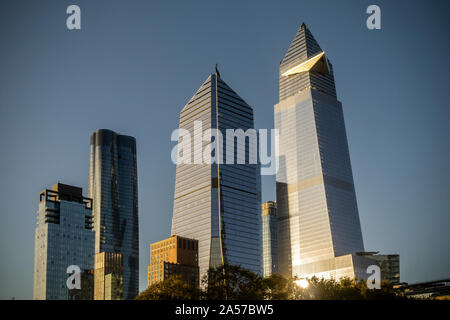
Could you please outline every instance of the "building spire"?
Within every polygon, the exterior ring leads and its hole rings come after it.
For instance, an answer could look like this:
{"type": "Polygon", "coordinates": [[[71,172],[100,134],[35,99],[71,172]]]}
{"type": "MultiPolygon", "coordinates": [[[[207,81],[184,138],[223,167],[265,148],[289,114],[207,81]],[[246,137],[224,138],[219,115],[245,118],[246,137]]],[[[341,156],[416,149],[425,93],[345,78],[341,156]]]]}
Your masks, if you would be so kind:
{"type": "Polygon", "coordinates": [[[280,100],[296,93],[308,87],[319,88],[332,96],[336,96],[332,67],[320,46],[304,22],[299,27],[284,57],[280,63],[280,100]]]}
{"type": "Polygon", "coordinates": [[[293,61],[300,60],[305,60],[313,56],[322,51],[320,46],[304,22],[303,22],[298,30],[289,47],[281,63],[284,65],[287,64],[296,63],[293,61]]]}
{"type": "Polygon", "coordinates": [[[221,78],[220,73],[218,69],[218,64],[216,63],[215,67],[215,71],[216,75],[220,78],[220,76],[221,78]]]}

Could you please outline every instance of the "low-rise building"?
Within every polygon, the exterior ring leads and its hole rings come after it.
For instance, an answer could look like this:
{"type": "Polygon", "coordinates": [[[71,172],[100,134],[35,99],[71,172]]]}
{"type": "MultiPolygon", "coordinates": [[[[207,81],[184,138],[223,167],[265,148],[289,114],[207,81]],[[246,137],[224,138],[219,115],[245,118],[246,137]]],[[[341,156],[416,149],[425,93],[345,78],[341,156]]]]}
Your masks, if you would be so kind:
{"type": "Polygon", "coordinates": [[[418,299],[429,299],[446,300],[450,300],[450,279],[449,278],[445,279],[418,283],[411,284],[403,283],[399,284],[393,287],[402,292],[408,297],[418,299]]]}
{"type": "Polygon", "coordinates": [[[122,300],[124,292],[123,285],[123,253],[103,252],[95,254],[94,273],[94,300],[122,300]]]}
{"type": "Polygon", "coordinates": [[[360,252],[356,254],[361,256],[365,256],[378,262],[381,270],[381,280],[389,281],[393,284],[400,284],[400,258],[398,254],[380,254],[377,252],[360,252]]]}
{"type": "Polygon", "coordinates": [[[148,267],[148,286],[164,280],[173,275],[180,275],[185,282],[195,287],[199,286],[198,250],[198,240],[190,239],[174,235],[169,238],[152,244],[150,246],[150,263],[148,267]]]}

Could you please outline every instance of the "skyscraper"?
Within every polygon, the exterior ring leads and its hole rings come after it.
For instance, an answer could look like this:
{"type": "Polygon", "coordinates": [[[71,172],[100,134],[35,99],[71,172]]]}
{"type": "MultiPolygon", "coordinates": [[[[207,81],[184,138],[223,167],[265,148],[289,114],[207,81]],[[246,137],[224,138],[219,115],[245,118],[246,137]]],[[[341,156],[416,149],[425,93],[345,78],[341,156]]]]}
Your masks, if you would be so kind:
{"type": "Polygon", "coordinates": [[[270,276],[273,273],[278,273],[278,266],[277,243],[277,209],[276,202],[270,201],[262,203],[262,258],[263,276],[266,277],[270,276]]]}
{"type": "Polygon", "coordinates": [[[280,64],[279,87],[279,103],[274,106],[275,128],[279,129],[279,169],[276,179],[277,183],[278,247],[280,273],[286,275],[296,275],[300,277],[316,276],[330,278],[338,278],[342,276],[361,276],[365,270],[363,266],[370,262],[365,258],[354,255],[364,249],[343,114],[342,105],[337,99],[332,65],[306,25],[302,24],[280,64]]]}
{"type": "Polygon", "coordinates": [[[38,300],[66,300],[70,298],[67,282],[70,275],[67,271],[69,266],[79,266],[81,273],[93,268],[94,256],[94,233],[92,229],[92,200],[82,196],[82,189],[73,186],[57,183],[50,189],[43,190],[39,195],[39,209],[37,213],[37,225],[35,231],[34,283],[33,299],[38,300]]]}
{"type": "MultiPolygon", "coordinates": [[[[193,145],[189,153],[193,163],[178,163],[176,169],[176,178],[172,227],[172,234],[198,240],[200,279],[210,267],[216,267],[226,262],[255,271],[260,272],[260,181],[258,165],[246,160],[244,164],[236,164],[237,151],[234,155],[234,164],[225,163],[226,156],[232,153],[232,141],[227,145],[226,129],[241,129],[246,132],[254,127],[252,108],[227,85],[217,72],[209,76],[181,111],[179,128],[188,131],[193,138],[193,145]],[[219,147],[217,151],[205,151],[215,138],[206,129],[220,129],[223,134],[216,143],[219,147]],[[196,123],[200,123],[204,132],[195,132],[196,123]],[[194,163],[196,159],[200,159],[200,163],[194,163]]],[[[249,140],[245,142],[245,158],[249,159],[249,140]]]]}
{"type": "Polygon", "coordinates": [[[102,129],[93,133],[90,138],[90,161],[88,194],[93,200],[93,209],[95,237],[95,253],[105,252],[114,253],[121,253],[123,257],[123,281],[124,299],[133,299],[138,293],[139,278],[138,207],[137,178],[136,141],[134,137],[121,135],[109,130],[102,129]]]}

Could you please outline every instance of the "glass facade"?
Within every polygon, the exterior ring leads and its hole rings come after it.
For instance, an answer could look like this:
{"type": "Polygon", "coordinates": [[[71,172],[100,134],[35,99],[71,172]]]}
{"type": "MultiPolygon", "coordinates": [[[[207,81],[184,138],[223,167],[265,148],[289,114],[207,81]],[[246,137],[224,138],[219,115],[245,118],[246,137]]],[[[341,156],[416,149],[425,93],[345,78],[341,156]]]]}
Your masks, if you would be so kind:
{"type": "Polygon", "coordinates": [[[390,282],[394,284],[400,284],[400,256],[397,254],[378,254],[378,252],[358,252],[357,255],[366,257],[376,261],[379,265],[381,270],[381,280],[385,280],[390,282]]]}
{"type": "Polygon", "coordinates": [[[39,198],[39,208],[37,214],[37,225],[35,231],[34,282],[33,299],[38,300],[65,300],[72,299],[67,286],[67,279],[71,276],[67,272],[67,268],[72,265],[78,266],[82,272],[93,269],[94,255],[94,233],[92,229],[92,199],[82,197],[82,189],[58,183],[51,188],[41,192],[39,198]]]}
{"type": "MultiPolygon", "coordinates": [[[[199,240],[199,257],[200,279],[210,267],[214,267],[226,262],[244,267],[259,273],[261,269],[260,258],[260,176],[258,164],[250,164],[248,160],[243,164],[236,164],[237,151],[234,155],[234,164],[225,164],[227,149],[226,129],[241,129],[245,131],[250,128],[254,128],[252,108],[229,87],[217,73],[209,76],[181,112],[180,117],[180,129],[186,129],[191,135],[193,142],[191,150],[191,159],[195,160],[199,155],[207,160],[196,164],[177,164],[172,225],[172,234],[199,240]],[[197,133],[194,129],[194,121],[201,121],[203,130],[218,128],[223,135],[216,145],[224,147],[205,155],[201,153],[215,140],[211,134],[204,139],[195,139],[204,132],[197,133]],[[213,159],[218,159],[216,163],[208,164],[213,159]]],[[[246,139],[245,148],[245,160],[249,158],[249,143],[246,139]]]]}
{"type": "Polygon", "coordinates": [[[94,271],[93,269],[89,269],[87,270],[83,270],[81,273],[81,288],[79,289],[73,289],[69,290],[69,300],[93,300],[94,298],[94,271]]]}
{"type": "Polygon", "coordinates": [[[270,276],[273,273],[278,273],[277,238],[277,217],[276,212],[277,208],[276,203],[277,202],[270,201],[262,203],[262,258],[263,276],[266,277],[270,276]]]}
{"type": "Polygon", "coordinates": [[[280,102],[275,105],[275,128],[279,129],[279,169],[276,179],[277,183],[279,270],[281,274],[303,277],[311,274],[308,270],[321,270],[320,275],[336,275],[336,257],[350,254],[346,264],[351,268],[353,259],[351,254],[364,250],[344,121],[341,103],[337,100],[332,66],[307,27],[303,23],[280,64],[280,102]],[[308,65],[312,59],[317,62],[308,65]],[[295,70],[303,70],[296,74],[295,70]]]}
{"type": "Polygon", "coordinates": [[[121,135],[109,130],[102,129],[93,133],[90,138],[89,197],[93,198],[93,209],[95,237],[95,253],[105,252],[118,253],[123,253],[124,268],[123,275],[124,299],[132,299],[138,294],[139,278],[139,245],[137,176],[136,141],[133,137],[121,135]]]}

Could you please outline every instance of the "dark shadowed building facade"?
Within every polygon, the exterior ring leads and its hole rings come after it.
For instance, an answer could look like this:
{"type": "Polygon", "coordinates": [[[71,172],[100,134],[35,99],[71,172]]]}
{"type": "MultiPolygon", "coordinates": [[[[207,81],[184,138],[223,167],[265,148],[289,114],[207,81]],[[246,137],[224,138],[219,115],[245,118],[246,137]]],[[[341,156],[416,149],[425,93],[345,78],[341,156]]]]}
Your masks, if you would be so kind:
{"type": "Polygon", "coordinates": [[[89,187],[88,194],[93,200],[93,208],[95,239],[95,253],[103,252],[118,253],[123,254],[123,299],[132,299],[138,294],[139,276],[139,252],[138,201],[136,147],[136,141],[134,137],[121,135],[109,130],[102,129],[93,133],[90,138],[90,154],[89,187]]]}

